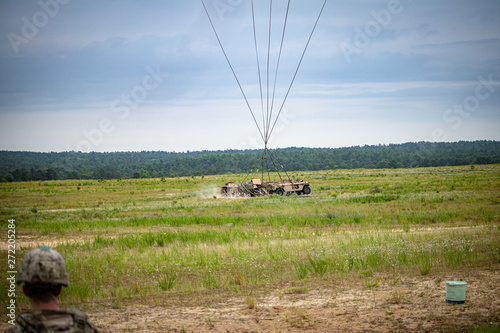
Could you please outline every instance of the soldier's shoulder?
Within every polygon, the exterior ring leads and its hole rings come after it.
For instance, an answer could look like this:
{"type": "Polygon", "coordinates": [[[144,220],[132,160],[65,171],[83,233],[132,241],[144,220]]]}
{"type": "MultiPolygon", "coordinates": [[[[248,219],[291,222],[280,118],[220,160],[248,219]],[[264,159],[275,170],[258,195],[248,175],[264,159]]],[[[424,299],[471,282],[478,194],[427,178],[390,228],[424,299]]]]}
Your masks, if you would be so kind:
{"type": "Polygon", "coordinates": [[[21,313],[16,319],[16,325],[12,326],[5,330],[5,333],[23,333],[27,332],[25,328],[25,324],[30,322],[32,321],[32,317],[31,313],[27,312],[28,313],[21,313]]]}
{"type": "Polygon", "coordinates": [[[72,315],[76,324],[81,330],[82,328],[82,332],[98,332],[97,328],[88,320],[88,316],[82,311],[78,309],[74,308],[69,308],[65,310],[67,313],[72,315]]]}
{"type": "Polygon", "coordinates": [[[94,333],[98,332],[97,328],[87,320],[87,315],[78,309],[67,309],[65,310],[45,310],[23,313],[18,316],[16,325],[8,329],[12,330],[5,332],[10,333],[38,332],[40,328],[48,332],[56,331],[65,332],[75,332],[94,333]]]}
{"type": "Polygon", "coordinates": [[[23,332],[20,327],[21,326],[16,325],[14,326],[12,326],[5,330],[5,333],[23,333],[23,332]]]}
{"type": "Polygon", "coordinates": [[[33,316],[31,312],[26,312],[19,314],[19,315],[16,319],[16,323],[15,325],[8,328],[5,332],[8,333],[24,333],[28,331],[25,329],[27,324],[31,324],[33,321],[33,316]]]}
{"type": "Polygon", "coordinates": [[[87,315],[82,311],[76,308],[69,308],[64,310],[64,312],[65,312],[72,315],[74,317],[78,319],[82,319],[85,320],[87,319],[87,315]]]}

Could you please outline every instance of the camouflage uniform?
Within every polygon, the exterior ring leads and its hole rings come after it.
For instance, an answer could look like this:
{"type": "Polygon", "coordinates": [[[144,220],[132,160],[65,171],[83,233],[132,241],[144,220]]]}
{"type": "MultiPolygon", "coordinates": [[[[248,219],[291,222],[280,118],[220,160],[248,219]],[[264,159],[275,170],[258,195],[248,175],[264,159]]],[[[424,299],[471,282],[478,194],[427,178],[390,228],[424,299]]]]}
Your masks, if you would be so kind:
{"type": "Polygon", "coordinates": [[[99,332],[92,324],[87,321],[87,316],[82,312],[76,309],[68,309],[66,310],[40,310],[28,313],[23,313],[18,316],[16,325],[6,330],[6,333],[11,333],[60,332],[71,332],[90,333],[99,332]]]}
{"type": "MultiPolygon", "coordinates": [[[[69,282],[63,259],[57,251],[52,250],[45,246],[29,251],[22,260],[19,268],[16,280],[18,284],[23,282],[29,284],[31,289],[46,289],[55,286],[69,286],[69,282]]],[[[93,333],[98,331],[92,324],[87,321],[87,316],[82,312],[76,309],[69,309],[65,310],[39,310],[20,314],[16,321],[16,325],[6,330],[6,333],[56,332],[72,332],[93,333]]]]}

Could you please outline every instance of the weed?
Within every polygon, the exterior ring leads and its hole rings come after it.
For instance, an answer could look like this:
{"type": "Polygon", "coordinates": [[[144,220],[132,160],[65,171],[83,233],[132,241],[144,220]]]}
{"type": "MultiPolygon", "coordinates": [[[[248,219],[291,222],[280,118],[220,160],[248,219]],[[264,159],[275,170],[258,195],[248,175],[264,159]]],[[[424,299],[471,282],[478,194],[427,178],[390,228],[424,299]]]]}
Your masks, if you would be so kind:
{"type": "Polygon", "coordinates": [[[316,257],[309,255],[308,257],[309,267],[310,271],[314,273],[319,275],[323,275],[327,272],[329,265],[328,259],[324,258],[316,257]]]}
{"type": "Polygon", "coordinates": [[[431,256],[429,254],[425,253],[417,257],[417,266],[421,275],[424,276],[428,275],[433,265],[433,261],[431,256]]]}
{"type": "Polygon", "coordinates": [[[247,296],[245,300],[245,304],[247,305],[248,309],[254,309],[255,307],[255,300],[253,296],[247,296]]]}
{"type": "Polygon", "coordinates": [[[395,304],[402,304],[404,300],[404,294],[401,290],[395,289],[393,290],[392,290],[388,299],[388,303],[395,304]]]}
{"type": "Polygon", "coordinates": [[[293,327],[305,329],[314,327],[314,322],[311,317],[307,314],[307,312],[299,308],[291,308],[289,312],[289,313],[286,314],[285,319],[288,324],[293,327]]]}
{"type": "Polygon", "coordinates": [[[239,286],[243,285],[244,281],[244,280],[242,276],[238,274],[234,274],[233,279],[233,283],[238,286],[239,286]]]}
{"type": "Polygon", "coordinates": [[[401,277],[397,276],[393,275],[393,276],[389,278],[388,282],[387,282],[390,287],[393,287],[399,282],[400,278],[401,277]]]}
{"type": "Polygon", "coordinates": [[[216,276],[209,272],[208,271],[203,281],[204,284],[206,288],[211,289],[215,289],[220,287],[221,286],[220,282],[216,276]]]}
{"type": "Polygon", "coordinates": [[[360,276],[366,278],[364,279],[368,278],[373,277],[373,270],[369,269],[367,270],[365,270],[360,272],[360,276]]]}
{"type": "Polygon", "coordinates": [[[158,280],[158,284],[160,288],[160,289],[164,291],[173,289],[175,283],[176,277],[175,273],[171,275],[165,275],[159,278],[158,280]]]}
{"type": "Polygon", "coordinates": [[[496,325],[490,324],[491,325],[481,326],[475,326],[473,330],[469,332],[474,333],[499,333],[500,331],[500,327],[496,325]]]}
{"type": "Polygon", "coordinates": [[[307,292],[308,290],[309,292],[309,288],[305,287],[290,287],[286,292],[286,294],[302,294],[307,292]]]}
{"type": "Polygon", "coordinates": [[[295,265],[297,276],[299,279],[303,279],[307,277],[309,270],[309,269],[306,263],[300,263],[300,262],[295,265]]]}
{"type": "Polygon", "coordinates": [[[499,263],[500,263],[500,248],[496,248],[493,252],[492,250],[492,254],[494,262],[499,263]]]}
{"type": "Polygon", "coordinates": [[[372,289],[378,287],[379,283],[380,283],[381,279],[380,277],[376,278],[377,279],[366,277],[363,283],[363,286],[368,289],[372,289]]]}
{"type": "Polygon", "coordinates": [[[82,302],[86,302],[89,297],[91,293],[92,288],[88,281],[82,281],[77,285],[71,284],[67,292],[68,296],[71,297],[75,298],[77,301],[82,302]]]}

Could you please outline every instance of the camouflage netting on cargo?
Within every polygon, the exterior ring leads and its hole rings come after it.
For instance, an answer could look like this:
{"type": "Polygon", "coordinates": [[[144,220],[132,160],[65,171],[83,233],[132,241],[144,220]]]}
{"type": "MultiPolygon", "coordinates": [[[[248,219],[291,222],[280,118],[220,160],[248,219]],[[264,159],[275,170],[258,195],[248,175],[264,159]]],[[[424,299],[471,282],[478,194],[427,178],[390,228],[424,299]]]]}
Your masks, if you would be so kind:
{"type": "Polygon", "coordinates": [[[257,196],[268,195],[269,193],[260,185],[258,185],[254,187],[254,185],[251,181],[246,183],[237,185],[238,191],[241,195],[246,196],[250,196],[252,197],[257,196]]]}
{"type": "Polygon", "coordinates": [[[221,188],[221,195],[224,197],[251,197],[266,196],[272,194],[281,195],[310,195],[311,193],[310,182],[301,180],[295,181],[290,179],[277,181],[264,182],[259,179],[253,179],[249,182],[240,184],[236,184],[233,182],[228,182],[223,186],[221,188]]]}

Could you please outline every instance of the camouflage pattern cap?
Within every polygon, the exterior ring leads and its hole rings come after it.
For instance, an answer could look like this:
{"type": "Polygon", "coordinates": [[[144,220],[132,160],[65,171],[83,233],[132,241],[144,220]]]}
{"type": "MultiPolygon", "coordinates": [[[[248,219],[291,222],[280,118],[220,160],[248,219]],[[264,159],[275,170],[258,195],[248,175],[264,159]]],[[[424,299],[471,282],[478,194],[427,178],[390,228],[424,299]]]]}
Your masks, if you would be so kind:
{"type": "Polygon", "coordinates": [[[44,285],[58,285],[69,286],[69,282],[67,272],[66,272],[64,260],[58,252],[50,249],[46,245],[39,248],[29,251],[23,258],[17,273],[16,283],[20,283],[24,282],[26,283],[44,285]]]}

